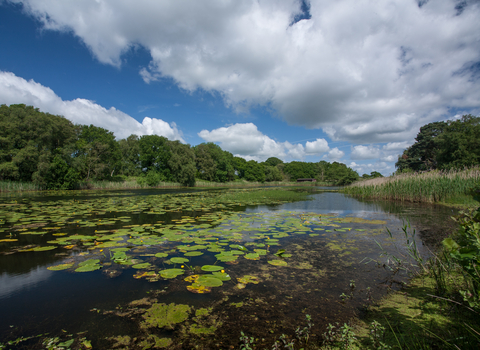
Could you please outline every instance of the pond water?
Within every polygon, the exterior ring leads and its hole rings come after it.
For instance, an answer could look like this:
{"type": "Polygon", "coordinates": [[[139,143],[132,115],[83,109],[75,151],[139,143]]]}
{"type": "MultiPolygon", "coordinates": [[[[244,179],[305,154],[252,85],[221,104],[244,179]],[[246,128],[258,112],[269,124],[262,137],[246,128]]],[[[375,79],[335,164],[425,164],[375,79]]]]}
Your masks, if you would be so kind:
{"type": "Polygon", "coordinates": [[[184,348],[222,349],[239,348],[240,331],[255,338],[258,348],[269,348],[283,334],[294,340],[296,328],[306,326],[305,316],[310,315],[314,325],[310,331],[310,341],[319,343],[328,323],[347,322],[352,316],[360,316],[367,306],[392,289],[398,289],[408,278],[406,271],[394,269],[388,254],[409,261],[404,226],[407,219],[411,225],[406,231],[410,243],[414,241],[421,255],[427,257],[439,239],[451,230],[451,209],[443,207],[383,202],[360,201],[337,192],[323,192],[310,195],[311,200],[277,205],[255,205],[234,200],[218,204],[216,197],[227,190],[189,191],[167,190],[96,192],[73,194],[6,196],[0,199],[0,343],[15,342],[6,348],[42,348],[49,347],[111,349],[184,348]]]}

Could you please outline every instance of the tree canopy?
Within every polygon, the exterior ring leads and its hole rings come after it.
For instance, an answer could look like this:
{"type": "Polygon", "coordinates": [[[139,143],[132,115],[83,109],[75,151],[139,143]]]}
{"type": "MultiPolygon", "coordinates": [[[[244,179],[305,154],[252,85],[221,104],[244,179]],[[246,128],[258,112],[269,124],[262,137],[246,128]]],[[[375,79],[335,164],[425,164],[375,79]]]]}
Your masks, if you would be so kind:
{"type": "MultiPolygon", "coordinates": [[[[135,176],[139,182],[154,186],[163,181],[178,182],[185,186],[193,186],[196,179],[217,182],[227,182],[242,179],[260,183],[286,180],[295,181],[299,178],[314,178],[320,181],[340,185],[347,184],[358,179],[358,174],[344,164],[321,161],[317,163],[297,161],[285,163],[280,158],[270,157],[263,163],[234,156],[213,143],[203,143],[193,147],[157,135],[131,136],[117,141],[113,133],[103,128],[92,125],[76,125],[63,117],[40,112],[38,108],[19,104],[7,106],[0,105],[0,180],[21,181],[32,181],[46,189],[72,189],[79,181],[112,180],[122,176],[135,176]]],[[[470,149],[468,145],[459,141],[457,145],[451,141],[451,147],[457,146],[457,152],[463,152],[470,149]]],[[[460,128],[455,123],[452,128],[460,128]]],[[[442,159],[448,156],[442,154],[442,159]]]]}
{"type": "Polygon", "coordinates": [[[472,115],[464,115],[460,119],[452,121],[430,123],[421,127],[414,144],[405,150],[398,160],[395,165],[399,172],[410,171],[423,171],[437,169],[459,169],[480,164],[480,118],[472,115]]]}

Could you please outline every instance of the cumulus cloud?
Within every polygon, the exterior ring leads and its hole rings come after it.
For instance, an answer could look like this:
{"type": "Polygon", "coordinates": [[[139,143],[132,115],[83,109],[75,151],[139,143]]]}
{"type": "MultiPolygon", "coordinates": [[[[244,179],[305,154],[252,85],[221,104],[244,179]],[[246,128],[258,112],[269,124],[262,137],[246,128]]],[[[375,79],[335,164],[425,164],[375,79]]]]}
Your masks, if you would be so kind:
{"type": "Polygon", "coordinates": [[[305,149],[307,154],[322,154],[329,151],[329,149],[328,142],[324,139],[316,139],[315,141],[311,142],[306,142],[306,144],[305,149]]]}
{"type": "Polygon", "coordinates": [[[328,153],[327,157],[332,161],[339,161],[345,154],[346,153],[340,150],[336,147],[332,149],[328,152],[328,153]]]}
{"type": "Polygon", "coordinates": [[[0,71],[0,101],[4,104],[21,104],[32,105],[38,108],[42,111],[57,115],[61,115],[75,123],[88,125],[92,124],[96,126],[101,127],[113,132],[118,139],[125,138],[132,134],[140,135],[150,135],[154,134],[167,137],[167,139],[184,141],[181,133],[174,122],[168,123],[160,119],[145,117],[141,123],[123,112],[113,107],[107,109],[89,100],[79,98],[69,101],[64,101],[52,90],[32,80],[28,81],[10,72],[6,72],[0,71]]]}
{"type": "Polygon", "coordinates": [[[214,142],[219,143],[221,148],[232,153],[237,156],[250,160],[263,161],[271,157],[276,157],[285,160],[295,160],[302,159],[308,155],[320,155],[329,151],[328,142],[323,139],[318,139],[313,142],[307,142],[306,146],[299,144],[292,144],[288,141],[284,142],[279,142],[274,140],[260,132],[255,124],[251,123],[239,123],[232,125],[212,130],[213,131],[203,130],[197,134],[207,142],[214,142]]]}
{"type": "Polygon", "coordinates": [[[351,159],[374,159],[379,157],[380,155],[380,151],[377,147],[371,146],[367,146],[360,145],[356,146],[353,146],[352,149],[350,156],[351,159]]]}
{"type": "Polygon", "coordinates": [[[100,62],[120,67],[124,53],[139,44],[150,52],[152,59],[148,67],[142,67],[139,73],[147,84],[164,77],[171,78],[182,88],[191,91],[198,89],[220,93],[227,105],[239,111],[244,111],[255,105],[269,105],[286,122],[310,128],[322,128],[334,140],[347,140],[358,144],[412,140],[421,125],[448,117],[450,109],[470,111],[480,109],[480,84],[478,64],[480,60],[480,20],[480,3],[473,1],[462,2],[461,11],[456,0],[416,1],[347,0],[343,1],[310,0],[309,14],[301,14],[301,2],[296,0],[232,1],[209,0],[192,2],[187,0],[164,1],[86,0],[82,1],[8,0],[24,4],[24,10],[41,22],[44,29],[71,32],[82,40],[100,62]]]}

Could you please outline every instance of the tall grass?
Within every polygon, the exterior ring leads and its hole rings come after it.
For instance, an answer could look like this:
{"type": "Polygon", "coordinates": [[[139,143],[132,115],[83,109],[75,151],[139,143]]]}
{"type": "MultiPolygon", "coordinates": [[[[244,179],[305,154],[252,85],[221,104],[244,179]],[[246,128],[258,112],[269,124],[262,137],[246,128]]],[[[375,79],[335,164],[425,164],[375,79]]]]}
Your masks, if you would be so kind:
{"type": "Polygon", "coordinates": [[[113,189],[111,190],[120,189],[132,189],[155,188],[175,188],[183,186],[179,183],[167,182],[160,182],[156,187],[150,187],[146,185],[142,185],[138,183],[134,178],[130,180],[120,181],[95,181],[83,182],[79,183],[77,189],[82,190],[90,189],[95,190],[102,190],[113,189]]]}
{"type": "Polygon", "coordinates": [[[6,181],[0,181],[0,192],[11,192],[32,191],[38,191],[43,189],[40,186],[35,184],[31,182],[26,182],[6,181]]]}
{"type": "Polygon", "coordinates": [[[480,181],[480,169],[477,167],[472,168],[459,171],[432,171],[424,173],[404,174],[389,177],[372,179],[354,183],[342,189],[342,192],[364,198],[388,199],[417,202],[445,202],[452,198],[465,196],[469,194],[470,190],[480,181]]]}

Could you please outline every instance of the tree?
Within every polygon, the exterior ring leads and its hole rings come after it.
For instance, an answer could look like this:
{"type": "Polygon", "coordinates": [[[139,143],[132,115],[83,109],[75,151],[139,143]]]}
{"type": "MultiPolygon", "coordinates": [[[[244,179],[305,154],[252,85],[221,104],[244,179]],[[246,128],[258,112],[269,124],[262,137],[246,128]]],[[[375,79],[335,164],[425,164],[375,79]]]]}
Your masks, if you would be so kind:
{"type": "Polygon", "coordinates": [[[245,180],[255,182],[261,182],[261,183],[265,182],[265,178],[264,165],[260,164],[253,160],[249,160],[251,161],[246,162],[245,166],[244,175],[245,180]]]}
{"type": "Polygon", "coordinates": [[[449,121],[445,129],[438,142],[439,147],[439,151],[437,155],[438,168],[443,169],[448,169],[452,168],[459,169],[480,164],[480,117],[476,117],[472,115],[464,115],[461,119],[453,121],[449,121]]]}
{"type": "Polygon", "coordinates": [[[422,171],[434,169],[444,169],[468,167],[480,164],[480,118],[472,115],[464,115],[461,119],[453,121],[431,123],[421,127],[415,143],[404,151],[395,165],[398,172],[413,171],[422,171]]]}
{"type": "Polygon", "coordinates": [[[78,127],[79,133],[76,146],[75,159],[75,165],[84,179],[88,180],[92,178],[99,180],[110,178],[121,168],[121,154],[119,145],[116,141],[113,133],[103,128],[97,127],[93,125],[88,126],[83,125],[78,127]]]}
{"type": "Polygon", "coordinates": [[[187,145],[182,144],[178,141],[170,141],[169,143],[171,151],[171,156],[168,162],[169,169],[174,178],[174,181],[178,182],[185,186],[194,186],[195,182],[196,167],[195,166],[195,154],[193,150],[187,145]]]}
{"type": "Polygon", "coordinates": [[[39,167],[44,167],[52,161],[56,154],[70,153],[76,137],[75,128],[71,122],[63,117],[41,112],[36,108],[22,104],[8,106],[0,105],[0,179],[9,180],[32,181],[32,177],[41,181],[41,174],[37,172],[39,167]]]}
{"type": "Polygon", "coordinates": [[[283,180],[283,176],[281,172],[278,167],[265,165],[264,168],[265,177],[265,181],[269,182],[276,181],[281,181],[283,180]]]}
{"type": "Polygon", "coordinates": [[[274,157],[270,157],[265,161],[265,165],[272,166],[274,167],[278,165],[279,164],[283,164],[283,161],[278,158],[274,157]]]}
{"type": "Polygon", "coordinates": [[[400,156],[395,166],[401,171],[406,168],[409,168],[415,171],[420,171],[432,169],[437,169],[437,162],[436,157],[439,150],[438,140],[438,136],[444,132],[447,123],[443,122],[434,122],[421,127],[420,131],[415,139],[415,143],[404,151],[402,156],[400,156]]]}
{"type": "Polygon", "coordinates": [[[140,156],[140,160],[142,171],[154,171],[160,174],[161,180],[159,181],[174,181],[168,163],[171,156],[171,150],[168,139],[162,136],[154,135],[144,135],[139,139],[140,156]]]}
{"type": "Polygon", "coordinates": [[[197,176],[202,179],[218,182],[226,182],[234,180],[235,176],[235,171],[233,165],[233,156],[231,153],[224,151],[217,145],[213,143],[203,143],[195,147],[196,164],[197,172],[197,176]]]}
{"type": "Polygon", "coordinates": [[[121,163],[119,171],[120,174],[128,176],[136,176],[141,174],[140,150],[139,141],[139,136],[132,134],[127,139],[123,139],[118,142],[121,154],[121,163]]]}

